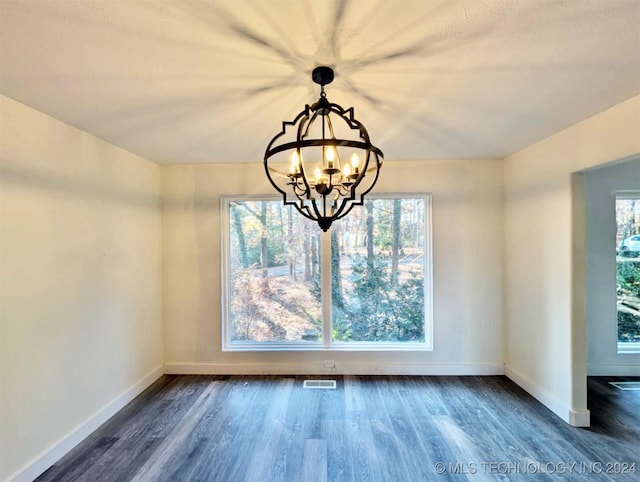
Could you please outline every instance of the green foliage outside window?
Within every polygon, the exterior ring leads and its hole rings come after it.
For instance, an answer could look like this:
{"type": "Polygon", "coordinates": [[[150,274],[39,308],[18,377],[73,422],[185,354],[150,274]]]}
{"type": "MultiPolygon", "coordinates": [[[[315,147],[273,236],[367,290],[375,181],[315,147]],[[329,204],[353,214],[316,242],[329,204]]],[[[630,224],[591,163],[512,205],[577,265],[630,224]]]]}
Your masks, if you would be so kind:
{"type": "Polygon", "coordinates": [[[353,294],[347,300],[343,309],[334,310],[334,337],[339,340],[346,341],[354,340],[372,342],[378,341],[393,342],[419,342],[424,340],[424,287],[422,278],[416,272],[412,272],[407,280],[395,286],[391,283],[391,273],[386,263],[378,259],[368,260],[363,257],[357,257],[352,267],[353,294]]]}
{"type": "Polygon", "coordinates": [[[640,342],[640,261],[625,260],[617,263],[618,305],[617,321],[618,323],[618,342],[640,342]]]}
{"type": "Polygon", "coordinates": [[[620,292],[633,296],[640,297],[640,261],[636,262],[625,261],[617,263],[617,283],[620,292]]]}

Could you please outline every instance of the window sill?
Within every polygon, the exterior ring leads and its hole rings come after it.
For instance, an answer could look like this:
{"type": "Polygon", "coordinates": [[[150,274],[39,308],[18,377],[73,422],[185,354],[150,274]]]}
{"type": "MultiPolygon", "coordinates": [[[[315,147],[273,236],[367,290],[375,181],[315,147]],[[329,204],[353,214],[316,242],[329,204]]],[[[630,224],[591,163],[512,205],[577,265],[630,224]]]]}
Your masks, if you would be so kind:
{"type": "Polygon", "coordinates": [[[292,351],[321,351],[334,352],[338,351],[359,352],[399,352],[422,351],[433,351],[433,346],[426,343],[378,343],[356,342],[333,342],[330,346],[326,346],[320,342],[282,343],[283,342],[265,343],[238,343],[236,342],[222,347],[222,352],[258,352],[275,351],[279,352],[292,351]]]}
{"type": "Polygon", "coordinates": [[[617,354],[640,354],[640,343],[636,342],[619,342],[617,345],[617,354]]]}

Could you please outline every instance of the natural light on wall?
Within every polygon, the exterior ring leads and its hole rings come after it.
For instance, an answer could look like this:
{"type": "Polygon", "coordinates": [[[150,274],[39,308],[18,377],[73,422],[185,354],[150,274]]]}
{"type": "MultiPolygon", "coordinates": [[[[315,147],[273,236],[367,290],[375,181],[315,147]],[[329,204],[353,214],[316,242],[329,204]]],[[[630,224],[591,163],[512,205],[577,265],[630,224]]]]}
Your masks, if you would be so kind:
{"type": "Polygon", "coordinates": [[[616,259],[617,275],[617,319],[618,341],[618,353],[640,353],[640,191],[616,192],[616,237],[617,255],[616,259]]]}
{"type": "Polygon", "coordinates": [[[404,195],[400,196],[387,195],[366,200],[364,206],[355,207],[350,215],[334,224],[329,232],[323,234],[315,223],[301,218],[292,208],[273,198],[225,198],[222,203],[223,241],[223,350],[281,350],[296,349],[385,350],[432,349],[432,326],[430,197],[426,195],[404,195]]]}

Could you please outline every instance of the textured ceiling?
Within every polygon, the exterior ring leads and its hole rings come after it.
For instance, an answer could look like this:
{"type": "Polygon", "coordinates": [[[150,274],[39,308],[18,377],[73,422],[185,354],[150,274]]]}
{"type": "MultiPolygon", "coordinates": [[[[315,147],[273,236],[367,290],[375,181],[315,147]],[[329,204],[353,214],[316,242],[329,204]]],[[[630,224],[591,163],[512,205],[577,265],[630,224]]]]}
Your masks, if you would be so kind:
{"type": "Polygon", "coordinates": [[[10,97],[158,163],[254,162],[262,159],[265,145],[282,125],[319,96],[309,74],[317,64],[334,66],[337,80],[326,88],[330,101],[352,107],[388,160],[503,157],[607,108],[640,93],[640,2],[636,0],[518,0],[318,1],[214,0],[208,1],[0,0],[0,92],[10,97]]]}

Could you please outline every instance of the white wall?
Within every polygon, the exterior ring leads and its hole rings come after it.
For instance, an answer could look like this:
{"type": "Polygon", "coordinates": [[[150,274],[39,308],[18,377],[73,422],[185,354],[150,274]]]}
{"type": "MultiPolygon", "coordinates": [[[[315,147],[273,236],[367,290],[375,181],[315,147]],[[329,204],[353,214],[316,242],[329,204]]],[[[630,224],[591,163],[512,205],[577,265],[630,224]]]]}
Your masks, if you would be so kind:
{"type": "Polygon", "coordinates": [[[585,322],[580,306],[582,294],[572,291],[572,287],[581,284],[573,280],[572,245],[575,241],[573,218],[572,173],[596,166],[640,152],[640,95],[556,134],[507,158],[504,165],[505,197],[505,309],[507,340],[506,373],[569,423],[587,425],[589,417],[586,405],[586,363],[585,322]]]}
{"type": "Polygon", "coordinates": [[[5,97],[0,97],[1,139],[0,291],[1,295],[0,330],[0,481],[17,474],[20,480],[30,480],[113,411],[161,373],[162,359],[160,167],[5,97]]]}
{"type": "Polygon", "coordinates": [[[589,375],[610,376],[640,375],[640,354],[617,354],[617,344],[616,247],[615,233],[616,229],[615,202],[615,192],[622,190],[640,190],[640,158],[585,173],[586,247],[586,313],[587,335],[587,366],[589,375]]]}
{"type": "Polygon", "coordinates": [[[163,168],[164,197],[163,227],[165,346],[165,358],[168,372],[231,373],[326,373],[321,361],[328,358],[336,361],[336,373],[503,373],[502,266],[502,162],[493,160],[469,160],[465,161],[448,161],[385,163],[376,192],[433,192],[434,311],[435,347],[433,352],[388,353],[318,352],[221,353],[220,330],[220,196],[238,194],[271,194],[275,191],[267,182],[262,165],[222,165],[174,166],[163,168]]]}

